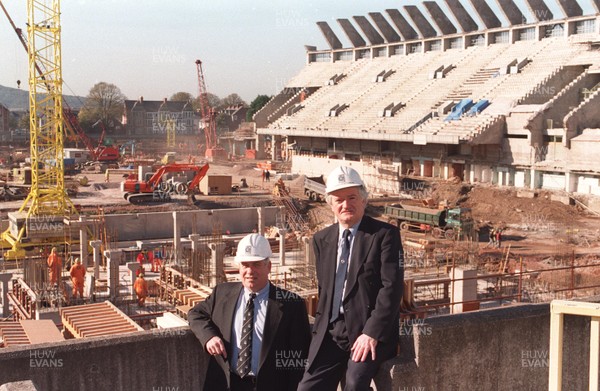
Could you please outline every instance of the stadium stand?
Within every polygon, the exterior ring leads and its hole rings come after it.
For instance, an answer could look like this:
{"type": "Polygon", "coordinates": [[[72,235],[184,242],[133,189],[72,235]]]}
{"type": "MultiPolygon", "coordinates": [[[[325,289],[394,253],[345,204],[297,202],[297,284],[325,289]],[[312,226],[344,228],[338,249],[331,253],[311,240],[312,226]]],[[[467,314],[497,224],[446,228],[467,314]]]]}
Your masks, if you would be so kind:
{"type": "MultiPolygon", "coordinates": [[[[293,145],[295,154],[291,153],[293,172],[322,174],[332,159],[348,159],[358,162],[384,161],[397,166],[399,174],[410,171],[408,165],[434,166],[432,170],[411,170],[431,176],[446,177],[455,174],[466,181],[481,181],[534,189],[545,187],[544,178],[551,176],[554,189],[559,176],[564,191],[600,195],[600,158],[588,158],[597,163],[583,173],[577,161],[582,151],[597,156],[598,141],[594,134],[600,134],[600,27],[600,14],[584,15],[578,11],[575,16],[538,18],[534,23],[494,27],[486,30],[405,40],[396,39],[370,46],[358,45],[358,30],[349,28],[346,20],[344,33],[351,31],[356,47],[341,48],[339,40],[326,22],[318,22],[319,27],[328,34],[329,51],[307,46],[307,65],[255,116],[259,136],[273,138],[272,159],[280,158],[279,145],[293,145]],[[444,121],[462,100],[471,100],[476,108],[453,116],[452,121],[444,121]],[[560,149],[560,158],[548,163],[548,148],[560,149]],[[577,154],[572,150],[571,139],[577,143],[577,154]],[[456,171],[458,161],[463,172],[456,171]],[[314,166],[307,165],[307,155],[314,166]]],[[[405,11],[405,18],[398,18],[399,10],[387,10],[390,17],[399,34],[387,34],[392,37],[401,36],[412,13],[405,11]]],[[[487,21],[494,21],[493,10],[473,10],[475,14],[482,11],[487,21]]],[[[377,26],[382,25],[382,13],[369,13],[377,26]]],[[[420,32],[424,26],[420,17],[412,20],[420,32]]],[[[361,29],[370,21],[360,17],[361,29]]]]}

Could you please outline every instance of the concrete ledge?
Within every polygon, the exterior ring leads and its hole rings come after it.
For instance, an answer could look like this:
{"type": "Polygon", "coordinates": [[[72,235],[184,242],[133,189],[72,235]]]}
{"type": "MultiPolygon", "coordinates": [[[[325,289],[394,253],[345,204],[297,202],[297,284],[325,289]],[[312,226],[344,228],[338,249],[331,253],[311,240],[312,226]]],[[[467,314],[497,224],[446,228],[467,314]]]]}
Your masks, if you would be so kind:
{"type": "Polygon", "coordinates": [[[0,384],[31,380],[39,390],[142,390],[163,389],[196,390],[202,389],[208,356],[203,353],[199,342],[188,327],[174,329],[147,331],[106,338],[71,340],[67,342],[10,348],[0,350],[0,384]]]}
{"type": "MultiPolygon", "coordinates": [[[[472,390],[501,391],[506,390],[533,391],[548,389],[549,335],[549,304],[527,304],[413,321],[412,325],[402,327],[400,331],[402,349],[397,357],[384,363],[375,380],[378,391],[397,390],[436,390],[453,391],[472,390]]],[[[31,380],[38,390],[142,390],[163,389],[202,390],[208,360],[199,343],[187,326],[175,329],[147,331],[106,338],[74,340],[68,342],[0,349],[0,384],[31,380]]],[[[584,317],[566,316],[564,324],[563,387],[570,390],[587,390],[590,322],[584,317]]]]}
{"type": "Polygon", "coordinates": [[[537,195],[534,191],[518,190],[516,194],[518,198],[525,198],[532,199],[536,197],[537,195]]]}
{"type": "Polygon", "coordinates": [[[572,201],[570,197],[568,196],[564,196],[555,194],[551,194],[550,199],[552,200],[550,201],[555,201],[560,202],[566,205],[571,205],[572,201]]]}
{"type": "MultiPolygon", "coordinates": [[[[376,384],[382,385],[384,390],[443,390],[447,391],[474,390],[498,391],[503,390],[536,391],[548,389],[549,337],[550,318],[548,304],[529,304],[426,319],[425,323],[413,326],[415,354],[412,359],[400,356],[384,364],[376,379],[376,384]]],[[[579,317],[565,317],[565,331],[563,384],[570,390],[587,390],[587,379],[589,355],[589,320],[579,317]]]]}

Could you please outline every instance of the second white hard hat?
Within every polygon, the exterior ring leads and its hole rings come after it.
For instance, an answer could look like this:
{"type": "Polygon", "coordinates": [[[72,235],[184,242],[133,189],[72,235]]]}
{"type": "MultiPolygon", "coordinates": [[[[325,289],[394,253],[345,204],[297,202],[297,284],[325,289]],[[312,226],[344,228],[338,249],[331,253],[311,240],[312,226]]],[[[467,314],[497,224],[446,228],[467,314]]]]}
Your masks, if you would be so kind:
{"type": "Polygon", "coordinates": [[[259,234],[254,233],[246,236],[239,242],[235,259],[236,262],[249,262],[260,261],[270,257],[272,254],[271,247],[267,239],[263,236],[259,234]]]}
{"type": "Polygon", "coordinates": [[[342,189],[352,187],[356,187],[365,186],[360,176],[356,170],[350,167],[344,166],[340,166],[335,169],[329,174],[326,185],[326,193],[330,193],[342,189]]]}

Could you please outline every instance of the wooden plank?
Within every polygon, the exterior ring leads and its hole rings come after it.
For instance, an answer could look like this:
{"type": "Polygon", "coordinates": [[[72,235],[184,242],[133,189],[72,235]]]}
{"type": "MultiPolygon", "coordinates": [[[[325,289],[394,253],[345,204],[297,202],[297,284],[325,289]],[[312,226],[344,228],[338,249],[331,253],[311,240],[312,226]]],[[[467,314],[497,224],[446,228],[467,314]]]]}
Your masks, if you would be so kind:
{"type": "Polygon", "coordinates": [[[43,320],[21,320],[20,323],[31,344],[64,341],[64,337],[53,321],[49,319],[43,320]]]}

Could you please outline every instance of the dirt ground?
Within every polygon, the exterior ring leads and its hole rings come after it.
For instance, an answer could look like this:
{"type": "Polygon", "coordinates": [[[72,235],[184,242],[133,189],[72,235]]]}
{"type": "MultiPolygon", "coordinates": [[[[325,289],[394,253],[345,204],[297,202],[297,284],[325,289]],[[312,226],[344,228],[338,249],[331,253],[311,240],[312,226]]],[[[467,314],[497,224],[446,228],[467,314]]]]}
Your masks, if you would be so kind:
{"type": "MultiPolygon", "coordinates": [[[[467,184],[441,180],[425,180],[413,178],[404,178],[402,188],[420,189],[420,195],[413,191],[399,196],[409,198],[403,202],[420,203],[419,198],[429,198],[434,205],[444,202],[451,207],[458,206],[470,208],[477,227],[481,257],[505,257],[508,248],[511,257],[525,257],[532,262],[540,262],[555,257],[563,257],[574,253],[582,257],[595,257],[600,251],[600,219],[579,207],[550,200],[550,193],[537,190],[535,198],[519,198],[514,188],[499,188],[483,184],[467,184]],[[485,248],[488,239],[488,232],[492,228],[504,228],[503,249],[485,248]]],[[[256,161],[249,160],[222,164],[211,164],[209,175],[223,174],[232,176],[232,183],[240,186],[244,181],[248,186],[229,196],[199,196],[194,206],[185,202],[162,204],[154,206],[132,206],[124,199],[119,187],[123,178],[119,175],[111,175],[110,182],[105,184],[104,172],[91,168],[67,180],[71,183],[85,175],[90,183],[86,186],[78,186],[76,196],[72,197],[72,202],[85,214],[96,214],[101,206],[105,214],[174,210],[228,208],[273,205],[272,189],[277,178],[273,174],[269,183],[263,180],[261,170],[256,168],[256,161]]],[[[333,215],[326,203],[308,202],[303,193],[303,176],[284,182],[294,198],[299,211],[309,219],[311,230],[316,230],[333,222],[333,215]]],[[[399,197],[388,198],[370,198],[367,213],[384,220],[383,209],[386,204],[399,201],[399,197]]],[[[24,201],[0,201],[0,217],[5,219],[8,212],[17,210],[24,201]]]]}

